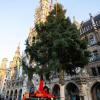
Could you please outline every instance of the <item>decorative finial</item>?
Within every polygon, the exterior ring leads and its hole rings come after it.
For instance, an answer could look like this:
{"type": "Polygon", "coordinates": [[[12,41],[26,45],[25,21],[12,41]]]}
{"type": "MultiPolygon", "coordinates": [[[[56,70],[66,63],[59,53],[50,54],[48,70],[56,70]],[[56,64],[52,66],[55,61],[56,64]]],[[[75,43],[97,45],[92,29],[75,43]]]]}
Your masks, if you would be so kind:
{"type": "Polygon", "coordinates": [[[93,14],[89,13],[89,16],[92,17],[92,15],[93,14]]]}
{"type": "Polygon", "coordinates": [[[18,44],[17,51],[21,52],[20,51],[20,41],[18,44]]]}
{"type": "Polygon", "coordinates": [[[94,18],[91,13],[89,13],[90,19],[92,23],[94,29],[96,30],[97,29],[96,26],[94,19],[94,18]]]}
{"type": "Polygon", "coordinates": [[[15,52],[15,57],[20,57],[20,43],[19,41],[17,48],[15,52]]]}

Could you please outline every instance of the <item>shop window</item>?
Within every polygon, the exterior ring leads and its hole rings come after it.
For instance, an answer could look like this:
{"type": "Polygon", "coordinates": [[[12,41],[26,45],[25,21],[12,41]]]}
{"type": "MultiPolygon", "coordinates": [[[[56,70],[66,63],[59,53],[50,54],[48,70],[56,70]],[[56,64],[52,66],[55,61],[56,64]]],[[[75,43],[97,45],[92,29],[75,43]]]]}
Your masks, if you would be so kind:
{"type": "Polygon", "coordinates": [[[100,60],[100,58],[97,50],[93,51],[93,57],[94,61],[96,61],[100,60]]]}
{"type": "Polygon", "coordinates": [[[96,50],[92,52],[91,51],[90,62],[95,61],[99,61],[100,59],[100,57],[97,50],[96,50]]]}
{"type": "Polygon", "coordinates": [[[94,76],[97,76],[96,68],[91,68],[92,72],[93,77],[94,76]]]}
{"type": "Polygon", "coordinates": [[[98,73],[100,76],[100,65],[98,68],[97,66],[98,73]]]}
{"type": "Polygon", "coordinates": [[[94,57],[98,57],[98,53],[96,49],[94,52],[93,50],[93,53],[94,57]]]}
{"type": "Polygon", "coordinates": [[[96,42],[95,36],[94,35],[90,35],[89,38],[88,42],[89,40],[89,45],[94,45],[96,42]]]}

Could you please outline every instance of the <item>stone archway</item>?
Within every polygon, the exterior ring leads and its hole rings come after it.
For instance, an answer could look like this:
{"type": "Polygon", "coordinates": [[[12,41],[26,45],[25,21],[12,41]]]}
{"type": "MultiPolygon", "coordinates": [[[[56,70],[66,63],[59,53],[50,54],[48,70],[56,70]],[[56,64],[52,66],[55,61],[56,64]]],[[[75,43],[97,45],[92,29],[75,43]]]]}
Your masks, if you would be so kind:
{"type": "Polygon", "coordinates": [[[22,89],[19,90],[18,100],[21,100],[22,96],[22,89]]]}
{"type": "Polygon", "coordinates": [[[58,97],[60,97],[60,86],[57,84],[55,84],[52,91],[52,94],[58,97]]]}
{"type": "Polygon", "coordinates": [[[14,100],[16,100],[18,94],[17,89],[16,89],[14,93],[14,100]]]}
{"type": "Polygon", "coordinates": [[[9,97],[9,89],[6,94],[6,99],[10,98],[9,97]]]}
{"type": "Polygon", "coordinates": [[[100,100],[100,82],[96,82],[92,87],[91,90],[92,100],[100,100]]]}
{"type": "Polygon", "coordinates": [[[77,86],[73,83],[68,83],[66,87],[65,88],[65,100],[80,100],[79,94],[79,90],[77,86]]]}
{"type": "Polygon", "coordinates": [[[11,90],[10,95],[10,99],[8,100],[14,100],[12,99],[13,97],[13,90],[11,90]]]}

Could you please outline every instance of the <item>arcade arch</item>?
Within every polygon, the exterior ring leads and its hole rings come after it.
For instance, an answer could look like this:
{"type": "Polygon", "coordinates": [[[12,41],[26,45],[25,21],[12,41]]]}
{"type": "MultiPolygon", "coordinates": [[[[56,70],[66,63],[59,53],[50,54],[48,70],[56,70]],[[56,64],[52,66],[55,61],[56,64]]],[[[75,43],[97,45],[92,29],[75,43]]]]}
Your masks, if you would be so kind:
{"type": "Polygon", "coordinates": [[[60,97],[60,86],[57,84],[55,84],[52,90],[53,95],[58,96],[56,97],[60,97]]]}
{"type": "Polygon", "coordinates": [[[18,100],[21,100],[22,96],[22,89],[20,89],[18,95],[18,100]]]}
{"type": "Polygon", "coordinates": [[[91,91],[92,100],[100,100],[100,82],[97,82],[92,86],[91,91]]]}
{"type": "Polygon", "coordinates": [[[13,90],[11,90],[10,95],[10,100],[14,100],[12,99],[13,97],[13,90]]]}
{"type": "Polygon", "coordinates": [[[9,95],[9,89],[6,94],[6,99],[8,99],[9,95]]]}
{"type": "Polygon", "coordinates": [[[16,89],[14,93],[14,100],[16,100],[18,94],[17,89],[16,89]]]}
{"type": "Polygon", "coordinates": [[[65,88],[65,100],[80,100],[79,93],[79,89],[75,84],[70,82],[70,83],[67,84],[65,88]]]}

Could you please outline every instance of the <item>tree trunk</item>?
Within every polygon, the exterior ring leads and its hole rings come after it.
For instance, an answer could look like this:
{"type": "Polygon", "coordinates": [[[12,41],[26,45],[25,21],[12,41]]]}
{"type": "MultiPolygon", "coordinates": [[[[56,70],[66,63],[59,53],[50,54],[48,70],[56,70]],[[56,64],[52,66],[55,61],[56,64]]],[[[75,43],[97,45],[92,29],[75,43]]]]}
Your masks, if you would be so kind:
{"type": "Polygon", "coordinates": [[[62,68],[59,73],[59,83],[62,85],[64,85],[64,80],[65,82],[64,77],[64,70],[62,68]]]}
{"type": "Polygon", "coordinates": [[[65,82],[64,77],[64,70],[62,68],[59,73],[59,77],[60,89],[60,100],[65,100],[65,90],[64,92],[65,88],[64,90],[65,85],[63,84],[65,83],[64,80],[65,82]]]}

